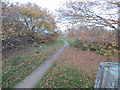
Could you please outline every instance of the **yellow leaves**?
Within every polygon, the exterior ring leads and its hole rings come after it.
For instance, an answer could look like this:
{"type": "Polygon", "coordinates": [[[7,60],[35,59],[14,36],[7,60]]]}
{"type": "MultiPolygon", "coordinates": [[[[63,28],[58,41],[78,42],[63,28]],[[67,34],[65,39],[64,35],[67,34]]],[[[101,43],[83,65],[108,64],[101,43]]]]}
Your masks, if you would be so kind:
{"type": "Polygon", "coordinates": [[[12,22],[13,25],[16,25],[18,23],[16,22],[12,22]]]}
{"type": "Polygon", "coordinates": [[[104,56],[107,56],[109,54],[105,53],[104,52],[104,56]]]}
{"type": "Polygon", "coordinates": [[[88,47],[88,45],[86,44],[84,44],[84,47],[88,47]]]}
{"type": "Polygon", "coordinates": [[[24,16],[26,18],[23,18],[27,20],[23,22],[26,23],[27,23],[31,25],[32,26],[39,27],[37,28],[42,27],[45,29],[52,30],[54,30],[56,27],[56,23],[52,15],[45,9],[41,9],[41,7],[40,7],[35,4],[27,3],[28,4],[21,5],[20,8],[21,12],[24,16]]]}
{"type": "Polygon", "coordinates": [[[77,36],[74,38],[79,39],[79,37],[77,36]]]}
{"type": "Polygon", "coordinates": [[[118,52],[118,50],[114,49],[113,48],[113,52],[118,52]]]}
{"type": "Polygon", "coordinates": [[[7,38],[1,38],[1,40],[5,40],[7,38]]]}
{"type": "Polygon", "coordinates": [[[88,49],[87,47],[87,51],[90,51],[89,47],[88,49]]]}
{"type": "Polygon", "coordinates": [[[112,49],[112,47],[110,46],[107,48],[112,49]]]}
{"type": "Polygon", "coordinates": [[[20,7],[21,13],[25,15],[34,17],[35,18],[43,18],[44,17],[46,13],[44,9],[44,11],[40,9],[40,7],[34,4],[29,3],[31,4],[27,5],[29,4],[21,5],[20,7]]]}
{"type": "Polygon", "coordinates": [[[11,27],[8,31],[12,33],[16,32],[15,31],[15,29],[14,31],[11,27]]]}
{"type": "Polygon", "coordinates": [[[118,44],[119,43],[115,42],[110,43],[113,45],[111,46],[118,46],[118,44]]]}

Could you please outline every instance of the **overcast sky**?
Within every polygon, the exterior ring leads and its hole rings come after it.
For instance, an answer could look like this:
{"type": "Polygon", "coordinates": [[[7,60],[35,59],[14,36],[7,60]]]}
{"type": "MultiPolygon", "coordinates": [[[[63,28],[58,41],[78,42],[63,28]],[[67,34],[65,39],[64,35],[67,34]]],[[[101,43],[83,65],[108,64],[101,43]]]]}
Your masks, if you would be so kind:
{"type": "Polygon", "coordinates": [[[28,2],[35,3],[40,6],[44,8],[49,8],[47,9],[53,12],[55,11],[55,9],[59,8],[60,4],[65,2],[69,0],[8,0],[11,2],[16,3],[14,2],[24,3],[28,2]]]}
{"type": "MultiPolygon", "coordinates": [[[[19,2],[19,3],[27,3],[27,2],[36,3],[38,5],[44,8],[47,8],[49,10],[54,13],[54,14],[57,13],[55,12],[55,9],[58,9],[60,6],[67,1],[78,1],[78,0],[7,0],[14,3],[16,2],[19,2]]],[[[101,12],[101,11],[99,11],[99,7],[98,8],[97,7],[96,8],[94,7],[94,10],[93,11],[97,13],[101,12]]],[[[116,12],[116,9],[115,10],[109,11],[107,13],[112,13],[113,12],[113,13],[116,12]]],[[[64,25],[62,24],[62,26],[63,28],[60,29],[65,29],[65,26],[64,26],[65,24],[64,25]]],[[[96,0],[89,0],[89,1],[96,1],[96,0]]],[[[100,1],[106,1],[106,0],[100,0],[100,1]]],[[[115,1],[120,1],[120,0],[115,0],[115,1]]],[[[86,1],[86,0],[83,0],[83,1],[86,1]]],[[[104,11],[104,14],[105,14],[105,11],[104,11]]],[[[61,25],[59,24],[61,28],[61,25]]],[[[99,0],[97,0],[98,2],[99,0]]],[[[111,0],[110,0],[111,1],[111,0]]],[[[112,1],[113,1],[113,0],[112,1]]],[[[104,15],[105,16],[105,15],[104,15]]],[[[116,16],[115,16],[116,17],[116,16]]],[[[106,18],[106,17],[105,17],[106,18]]]]}
{"type": "MultiPolygon", "coordinates": [[[[70,0],[7,0],[13,3],[20,2],[18,3],[23,3],[23,4],[28,2],[35,3],[43,8],[46,8],[55,14],[56,14],[55,10],[58,9],[62,4],[63,6],[63,2],[64,3],[67,1],[72,1],[70,0]]],[[[67,25],[59,23],[58,22],[58,26],[60,30],[64,31],[66,28],[65,26],[67,25]]],[[[71,0],[74,1],[76,0],[71,0]]]]}

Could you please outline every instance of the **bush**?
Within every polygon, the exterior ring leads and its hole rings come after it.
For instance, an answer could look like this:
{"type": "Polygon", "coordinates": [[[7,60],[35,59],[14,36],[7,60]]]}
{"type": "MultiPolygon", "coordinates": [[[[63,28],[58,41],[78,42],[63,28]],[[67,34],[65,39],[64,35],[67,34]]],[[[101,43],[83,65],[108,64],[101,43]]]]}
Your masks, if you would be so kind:
{"type": "Polygon", "coordinates": [[[34,36],[35,32],[31,31],[28,31],[24,37],[27,39],[28,43],[32,44],[33,42],[34,44],[34,36]]]}
{"type": "Polygon", "coordinates": [[[86,47],[82,47],[82,51],[86,51],[88,49],[86,47]]]}
{"type": "Polygon", "coordinates": [[[75,42],[73,46],[78,48],[83,47],[83,43],[78,39],[76,40],[75,41],[75,42]]]}
{"type": "Polygon", "coordinates": [[[79,48],[84,51],[86,50],[93,51],[94,51],[98,54],[108,56],[114,55],[113,54],[115,50],[114,46],[115,47],[119,47],[117,45],[117,43],[110,42],[112,43],[108,42],[100,42],[97,44],[93,42],[83,41],[85,40],[78,40],[78,38],[74,44],[74,47],[79,48]],[[99,44],[100,43],[102,44],[99,44]]]}

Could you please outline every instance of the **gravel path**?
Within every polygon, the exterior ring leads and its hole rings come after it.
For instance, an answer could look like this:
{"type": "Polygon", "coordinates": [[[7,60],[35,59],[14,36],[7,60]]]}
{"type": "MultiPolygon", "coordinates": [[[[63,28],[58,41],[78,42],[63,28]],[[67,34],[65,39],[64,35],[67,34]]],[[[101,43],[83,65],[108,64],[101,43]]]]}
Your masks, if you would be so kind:
{"type": "Polygon", "coordinates": [[[41,79],[44,75],[54,63],[57,59],[57,57],[65,50],[63,49],[69,45],[68,42],[63,40],[65,44],[65,45],[56,52],[51,58],[46,61],[39,67],[35,70],[28,76],[14,87],[15,88],[34,88],[36,84],[37,84],[40,79],[41,81],[41,79]]]}

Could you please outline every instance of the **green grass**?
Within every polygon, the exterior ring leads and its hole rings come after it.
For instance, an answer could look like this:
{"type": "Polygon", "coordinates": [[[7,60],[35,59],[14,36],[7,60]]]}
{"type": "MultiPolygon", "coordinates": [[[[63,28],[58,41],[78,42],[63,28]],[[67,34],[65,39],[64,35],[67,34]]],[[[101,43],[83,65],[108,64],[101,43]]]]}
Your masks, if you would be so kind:
{"type": "Polygon", "coordinates": [[[66,63],[65,59],[61,59],[57,61],[50,69],[42,79],[43,80],[40,80],[37,84],[35,88],[93,88],[94,86],[94,81],[92,81],[92,79],[84,72],[80,70],[76,70],[78,69],[74,66],[75,65],[69,64],[68,60],[66,63]]]}
{"type": "Polygon", "coordinates": [[[69,38],[58,37],[60,38],[58,39],[66,40],[70,45],[71,46],[75,43],[75,39],[69,38]]]}
{"type": "Polygon", "coordinates": [[[31,54],[24,55],[22,56],[16,55],[16,57],[14,57],[10,60],[6,61],[3,61],[3,65],[2,69],[3,67],[2,74],[2,87],[5,88],[11,88],[15,86],[16,84],[22,80],[28,75],[35,69],[39,66],[52,55],[56,52],[56,50],[60,48],[60,47],[64,45],[63,41],[59,40],[57,41],[52,43],[45,45],[47,44],[41,45],[33,45],[34,48],[35,46],[35,52],[34,52],[31,54]]]}

